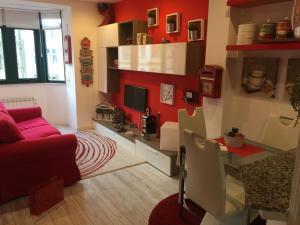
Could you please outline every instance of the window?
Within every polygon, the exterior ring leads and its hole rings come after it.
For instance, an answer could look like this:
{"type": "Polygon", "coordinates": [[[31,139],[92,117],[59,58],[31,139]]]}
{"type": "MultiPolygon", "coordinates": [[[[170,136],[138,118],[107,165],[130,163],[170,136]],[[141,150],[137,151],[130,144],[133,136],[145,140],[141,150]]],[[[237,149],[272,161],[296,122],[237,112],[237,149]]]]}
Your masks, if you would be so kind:
{"type": "Polygon", "coordinates": [[[37,67],[36,62],[35,47],[34,34],[33,30],[25,30],[15,29],[15,34],[16,50],[17,56],[18,78],[21,79],[36,79],[37,77],[37,67]]]}
{"type": "Polygon", "coordinates": [[[61,26],[61,17],[59,11],[49,11],[38,12],[34,11],[3,9],[5,10],[0,10],[0,84],[31,83],[56,82],[65,82],[65,78],[63,50],[63,38],[61,26]]]}
{"type": "Polygon", "coordinates": [[[4,57],[3,48],[2,33],[2,29],[0,29],[0,80],[4,80],[6,79],[5,68],[4,57]]]}
{"type": "Polygon", "coordinates": [[[48,80],[53,81],[64,81],[65,79],[64,72],[64,68],[62,38],[62,34],[61,29],[55,29],[53,30],[45,30],[45,40],[47,56],[47,64],[48,76],[48,80]]]}

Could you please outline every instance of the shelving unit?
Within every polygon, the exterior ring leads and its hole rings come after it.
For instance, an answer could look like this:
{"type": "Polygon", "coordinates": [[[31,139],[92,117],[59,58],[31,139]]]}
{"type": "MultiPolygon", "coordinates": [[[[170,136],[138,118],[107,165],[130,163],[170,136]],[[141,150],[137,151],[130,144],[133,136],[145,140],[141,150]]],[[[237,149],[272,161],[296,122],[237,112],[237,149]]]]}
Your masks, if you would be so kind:
{"type": "Polygon", "coordinates": [[[261,44],[243,45],[227,45],[226,50],[229,51],[253,51],[278,50],[299,50],[300,48],[300,43],[275,43],[273,44],[261,44]]]}
{"type": "Polygon", "coordinates": [[[148,23],[148,27],[155,27],[159,25],[159,10],[158,8],[155,8],[147,10],[148,23]],[[149,14],[153,15],[152,14],[155,16],[150,16],[154,18],[154,21],[152,21],[152,20],[149,15],[149,14]]]}
{"type": "Polygon", "coordinates": [[[228,6],[242,8],[257,6],[261,5],[277,3],[282,2],[293,1],[291,0],[228,0],[227,3],[228,6]]]}
{"type": "Polygon", "coordinates": [[[174,13],[166,15],[166,33],[170,34],[172,33],[176,33],[180,32],[180,25],[181,23],[180,18],[180,14],[178,13],[174,13]]]}
{"type": "Polygon", "coordinates": [[[197,19],[193,20],[189,20],[188,23],[188,25],[189,29],[191,25],[194,26],[197,30],[197,38],[195,39],[192,38],[190,32],[190,30],[188,30],[188,41],[195,41],[204,40],[205,28],[205,24],[204,19],[197,19]]]}
{"type": "Polygon", "coordinates": [[[129,22],[125,22],[119,23],[119,45],[137,45],[137,33],[147,33],[147,28],[148,26],[146,21],[127,21],[129,22]]]}

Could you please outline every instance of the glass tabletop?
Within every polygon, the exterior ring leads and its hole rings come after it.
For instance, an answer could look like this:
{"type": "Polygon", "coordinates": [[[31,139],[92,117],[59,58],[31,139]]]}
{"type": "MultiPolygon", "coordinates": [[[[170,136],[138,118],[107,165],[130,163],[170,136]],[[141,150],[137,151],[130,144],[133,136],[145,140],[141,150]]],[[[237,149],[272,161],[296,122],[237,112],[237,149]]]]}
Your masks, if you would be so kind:
{"type": "MultiPolygon", "coordinates": [[[[230,167],[233,169],[237,169],[241,166],[249,164],[258,160],[261,160],[268,157],[278,154],[284,153],[285,151],[268,146],[264,145],[260,143],[249,140],[246,140],[246,144],[248,144],[252,145],[256,147],[260,147],[263,151],[245,156],[240,156],[234,153],[227,151],[222,151],[222,156],[225,166],[230,167]]],[[[243,149],[240,150],[243,151],[243,149]]]]}

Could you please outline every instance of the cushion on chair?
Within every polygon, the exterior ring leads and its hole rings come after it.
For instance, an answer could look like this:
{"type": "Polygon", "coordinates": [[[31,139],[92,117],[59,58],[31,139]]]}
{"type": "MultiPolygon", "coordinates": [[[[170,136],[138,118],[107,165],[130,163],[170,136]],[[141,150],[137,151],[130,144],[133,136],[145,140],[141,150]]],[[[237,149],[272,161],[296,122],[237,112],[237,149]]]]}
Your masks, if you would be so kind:
{"type": "Polygon", "coordinates": [[[17,125],[13,119],[7,112],[5,108],[1,102],[0,104],[0,142],[5,143],[14,142],[20,140],[24,138],[17,126],[17,125]]]}

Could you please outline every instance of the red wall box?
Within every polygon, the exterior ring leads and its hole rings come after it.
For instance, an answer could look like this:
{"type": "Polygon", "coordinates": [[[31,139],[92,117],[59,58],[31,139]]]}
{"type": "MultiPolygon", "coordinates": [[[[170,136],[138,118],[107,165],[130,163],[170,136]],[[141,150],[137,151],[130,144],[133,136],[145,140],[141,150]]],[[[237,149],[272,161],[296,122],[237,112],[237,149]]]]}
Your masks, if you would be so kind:
{"type": "MultiPolygon", "coordinates": [[[[124,85],[127,84],[144,87],[148,89],[148,104],[152,109],[152,113],[155,114],[159,111],[161,114],[161,124],[167,121],[177,121],[177,111],[181,108],[186,108],[191,110],[196,106],[200,106],[202,102],[192,105],[187,104],[183,99],[185,90],[191,90],[199,92],[200,88],[200,76],[181,76],[140,72],[126,71],[121,71],[120,76],[120,92],[113,95],[113,103],[114,103],[124,109],[130,120],[136,124],[138,123],[138,113],[128,108],[124,107],[124,85]],[[160,83],[175,84],[175,104],[172,106],[160,103],[160,83]]],[[[191,20],[200,18],[207,19],[208,15],[208,0],[191,0],[187,1],[177,0],[150,0],[152,1],[144,0],[135,1],[133,0],[125,0],[115,4],[114,8],[116,16],[116,22],[135,20],[142,20],[147,21],[147,10],[153,8],[159,8],[159,26],[149,28],[148,32],[153,38],[153,43],[160,43],[163,37],[173,42],[188,42],[188,21],[191,20]],[[169,34],[166,33],[166,14],[178,12],[181,14],[181,28],[179,33],[169,34]]]]}

